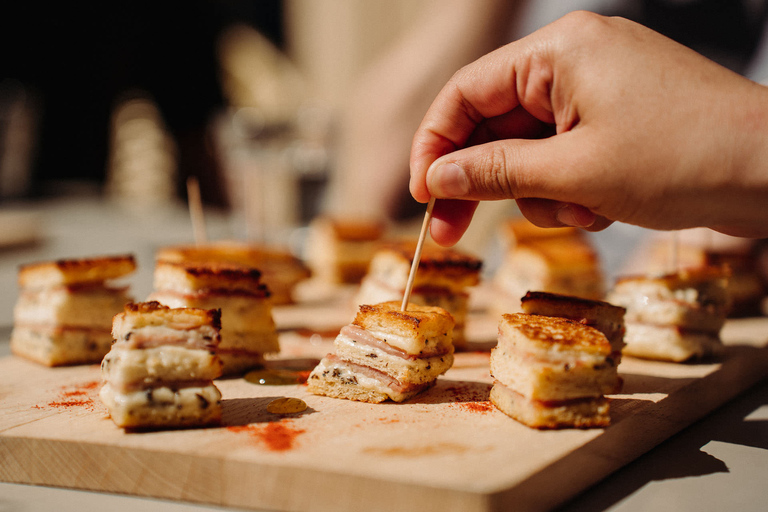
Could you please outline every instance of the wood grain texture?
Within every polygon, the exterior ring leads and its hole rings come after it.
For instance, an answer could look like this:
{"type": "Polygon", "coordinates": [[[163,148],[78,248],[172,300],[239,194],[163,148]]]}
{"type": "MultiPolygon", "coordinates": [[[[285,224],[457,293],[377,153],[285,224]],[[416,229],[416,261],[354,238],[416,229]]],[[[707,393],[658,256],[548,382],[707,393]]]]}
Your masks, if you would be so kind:
{"type": "MultiPolygon", "coordinates": [[[[173,499],[244,508],[287,510],[444,510],[449,511],[544,510],[560,504],[742,392],[768,374],[768,319],[730,320],[722,334],[729,348],[720,360],[697,364],[673,364],[624,358],[619,369],[626,382],[622,394],[611,396],[612,426],[606,429],[545,431],[531,430],[494,409],[487,399],[491,384],[487,352],[458,353],[454,367],[429,391],[405,403],[367,404],[310,395],[304,385],[258,386],[239,378],[216,381],[223,394],[224,425],[216,428],[130,433],[115,427],[97,396],[101,373],[97,365],[49,369],[12,356],[0,359],[0,480],[173,499]],[[304,413],[280,416],[267,412],[265,405],[279,396],[303,398],[310,407],[304,413]]],[[[332,317],[320,312],[318,322],[327,332],[325,337],[288,330],[281,332],[282,352],[275,364],[304,363],[331,350],[332,317]]],[[[468,327],[475,340],[485,342],[495,322],[474,317],[468,327]]],[[[315,311],[292,312],[290,318],[311,325],[315,311]]]]}

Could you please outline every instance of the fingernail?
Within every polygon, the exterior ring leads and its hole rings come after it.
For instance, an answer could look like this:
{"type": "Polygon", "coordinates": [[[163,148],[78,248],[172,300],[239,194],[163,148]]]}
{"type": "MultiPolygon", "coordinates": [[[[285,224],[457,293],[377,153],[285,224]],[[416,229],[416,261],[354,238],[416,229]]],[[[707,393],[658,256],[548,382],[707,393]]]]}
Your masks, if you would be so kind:
{"type": "Polygon", "coordinates": [[[594,222],[594,214],[588,210],[584,209],[583,211],[577,212],[578,206],[574,208],[572,205],[566,205],[557,210],[556,216],[557,221],[566,226],[584,228],[590,227],[594,222]],[[581,216],[577,214],[581,212],[581,216]]]}
{"type": "Polygon", "coordinates": [[[464,170],[458,165],[454,163],[447,163],[438,166],[430,173],[429,186],[436,196],[444,198],[459,197],[466,196],[469,192],[470,187],[469,180],[464,170]]]}

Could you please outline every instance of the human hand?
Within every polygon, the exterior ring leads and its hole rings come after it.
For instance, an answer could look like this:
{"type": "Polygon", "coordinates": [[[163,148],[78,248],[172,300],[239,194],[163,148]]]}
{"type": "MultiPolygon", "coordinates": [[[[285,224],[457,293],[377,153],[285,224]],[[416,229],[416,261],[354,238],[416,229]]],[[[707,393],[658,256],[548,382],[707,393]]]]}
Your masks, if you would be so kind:
{"type": "Polygon", "coordinates": [[[628,20],[579,12],[570,14],[527,37],[500,48],[458,71],[434,100],[412,142],[410,191],[416,200],[426,202],[432,196],[438,197],[431,226],[432,239],[443,245],[453,245],[467,229],[478,200],[516,199],[523,215],[542,227],[573,225],[596,231],[616,220],[660,230],[705,226],[738,236],[768,236],[768,149],[768,94],[766,88],[744,78],[653,31],[628,20]]]}

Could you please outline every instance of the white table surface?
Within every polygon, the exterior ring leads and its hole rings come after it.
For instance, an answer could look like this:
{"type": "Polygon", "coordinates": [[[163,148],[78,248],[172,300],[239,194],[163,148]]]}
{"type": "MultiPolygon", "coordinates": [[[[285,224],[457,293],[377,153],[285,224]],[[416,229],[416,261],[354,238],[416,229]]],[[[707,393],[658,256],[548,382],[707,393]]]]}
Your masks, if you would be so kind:
{"type": "MultiPolygon", "coordinates": [[[[768,511],[768,379],[764,381],[608,477],[561,507],[561,511],[702,511],[715,510],[768,511]]],[[[140,267],[131,282],[135,297],[145,297],[150,291],[154,253],[162,245],[192,242],[192,229],[185,209],[182,205],[130,210],[93,198],[81,198],[76,200],[60,200],[13,208],[31,215],[39,223],[40,235],[36,243],[19,247],[0,247],[0,327],[0,357],[9,354],[8,337],[12,323],[12,309],[17,297],[16,274],[19,264],[40,260],[101,254],[134,253],[140,267]]],[[[58,510],[62,512],[90,510],[168,512],[233,510],[202,505],[40,486],[0,483],[0,512],[10,512],[58,510]]],[[[611,251],[612,246],[628,247],[627,241],[636,238],[636,232],[625,227],[613,226],[597,239],[601,251],[611,251]]],[[[207,212],[209,236],[214,239],[237,237],[237,227],[226,215],[207,212]]],[[[2,237],[4,210],[0,209],[0,242],[2,237]]],[[[608,254],[608,261],[620,261],[615,252],[608,254]]]]}

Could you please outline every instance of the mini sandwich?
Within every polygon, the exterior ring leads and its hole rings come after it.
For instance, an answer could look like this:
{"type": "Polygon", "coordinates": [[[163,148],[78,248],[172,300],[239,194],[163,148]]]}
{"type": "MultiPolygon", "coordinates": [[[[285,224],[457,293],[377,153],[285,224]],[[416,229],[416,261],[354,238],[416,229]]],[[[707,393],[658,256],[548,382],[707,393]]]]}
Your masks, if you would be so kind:
{"type": "Polygon", "coordinates": [[[596,300],[602,299],[605,291],[605,281],[598,255],[584,232],[575,228],[539,228],[523,219],[508,222],[502,234],[507,244],[502,261],[491,280],[495,298],[491,310],[498,314],[521,311],[520,298],[532,290],[561,294],[596,300]]]}
{"type": "Polygon", "coordinates": [[[379,221],[362,219],[341,219],[328,216],[317,217],[310,225],[305,259],[312,271],[312,275],[324,282],[332,284],[358,284],[367,272],[371,260],[386,229],[385,223],[379,221]]]}
{"type": "Polygon", "coordinates": [[[722,345],[719,334],[730,306],[727,288],[728,273],[726,269],[710,267],[705,269],[686,270],[657,277],[645,276],[625,277],[618,280],[608,299],[612,303],[626,308],[625,322],[626,327],[624,355],[677,362],[714,355],[720,351],[722,345]]]}
{"type": "Polygon", "coordinates": [[[595,328],[604,334],[610,343],[612,351],[611,355],[617,366],[620,362],[622,351],[624,347],[625,324],[624,319],[627,309],[606,302],[543,292],[528,292],[521,300],[522,309],[525,313],[544,316],[564,318],[578,322],[595,328]]]}
{"type": "Polygon", "coordinates": [[[616,392],[621,385],[615,362],[611,356],[612,349],[605,335],[596,329],[568,319],[516,313],[504,315],[500,323],[498,343],[491,353],[490,366],[495,381],[489,398],[502,412],[531,427],[543,429],[569,427],[602,427],[610,425],[609,402],[604,395],[616,392]]]}
{"type": "Polygon", "coordinates": [[[220,423],[221,416],[221,394],[212,381],[221,375],[222,365],[215,351],[219,342],[220,311],[191,308],[172,309],[155,302],[128,304],[122,313],[115,316],[113,327],[114,344],[103,360],[101,367],[104,384],[99,394],[115,424],[123,428],[167,428],[200,426],[220,423]]]}
{"type": "Polygon", "coordinates": [[[98,363],[110,349],[112,342],[111,329],[113,316],[121,311],[124,305],[132,300],[128,293],[128,286],[115,285],[111,282],[133,272],[137,266],[132,255],[81,259],[72,259],[35,263],[21,266],[18,275],[20,294],[14,310],[14,324],[10,344],[13,353],[48,366],[98,363]]]}
{"type": "MultiPolygon", "coordinates": [[[[453,317],[455,323],[453,343],[457,350],[464,349],[467,345],[465,333],[465,325],[468,312],[469,288],[478,284],[482,261],[462,252],[433,245],[424,245],[410,298],[413,304],[442,307],[453,317]]],[[[367,274],[362,281],[356,300],[356,304],[373,304],[390,301],[402,300],[406,287],[415,250],[416,244],[411,241],[384,245],[376,252],[372,260],[367,274]]]]}
{"type": "Polygon", "coordinates": [[[269,295],[269,289],[260,279],[260,273],[256,269],[225,264],[214,264],[175,263],[157,261],[154,274],[154,290],[148,298],[174,308],[189,307],[204,309],[221,309],[222,315],[221,341],[217,349],[224,366],[224,375],[234,375],[263,365],[264,354],[279,352],[280,348],[269,295]]]}
{"type": "Polygon", "coordinates": [[[671,233],[656,234],[637,252],[629,269],[633,275],[661,275],[679,268],[687,269],[713,267],[728,267],[730,273],[727,285],[731,306],[728,312],[728,317],[738,317],[757,316],[761,314],[761,304],[768,291],[768,287],[761,276],[759,259],[760,245],[757,240],[730,236],[704,228],[692,228],[671,233]]]}
{"type": "Polygon", "coordinates": [[[157,261],[177,263],[202,264],[230,264],[257,269],[261,274],[261,279],[268,287],[271,293],[271,301],[273,305],[279,305],[290,304],[294,302],[294,289],[301,282],[310,277],[310,270],[296,257],[287,251],[242,243],[234,242],[219,242],[200,246],[178,246],[166,247],[159,250],[156,256],[157,261]]]}
{"type": "Polygon", "coordinates": [[[375,305],[361,305],[353,323],[344,327],[334,342],[335,352],[324,357],[310,375],[307,382],[311,393],[332,397],[375,403],[391,400],[401,402],[434,385],[438,376],[446,372],[453,364],[452,334],[454,323],[451,315],[441,308],[420,306],[410,304],[407,311],[401,311],[399,302],[388,302],[375,305]]]}

